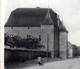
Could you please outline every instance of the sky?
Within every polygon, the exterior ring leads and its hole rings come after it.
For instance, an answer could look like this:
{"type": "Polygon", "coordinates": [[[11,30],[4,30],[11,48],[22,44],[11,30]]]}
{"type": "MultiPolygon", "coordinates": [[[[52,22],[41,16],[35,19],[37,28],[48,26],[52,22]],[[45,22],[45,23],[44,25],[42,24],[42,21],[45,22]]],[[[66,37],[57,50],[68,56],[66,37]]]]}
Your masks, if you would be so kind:
{"type": "MultiPolygon", "coordinates": [[[[76,45],[79,46],[80,46],[80,0],[49,0],[49,8],[52,8],[53,10],[54,11],[58,14],[61,20],[65,26],[68,31],[68,39],[70,43],[71,41],[71,43],[76,45]]],[[[11,13],[11,11],[15,10],[17,8],[34,8],[39,7],[44,8],[48,8],[48,0],[3,0],[4,15],[4,22],[5,24],[8,19],[11,13]]]]}

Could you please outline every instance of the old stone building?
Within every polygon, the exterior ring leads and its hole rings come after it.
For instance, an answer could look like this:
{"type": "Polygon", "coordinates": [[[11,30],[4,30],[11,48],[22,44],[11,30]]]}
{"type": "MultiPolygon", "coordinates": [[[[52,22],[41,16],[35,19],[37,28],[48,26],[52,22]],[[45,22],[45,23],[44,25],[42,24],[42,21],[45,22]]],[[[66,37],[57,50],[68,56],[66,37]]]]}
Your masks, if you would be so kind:
{"type": "Polygon", "coordinates": [[[40,50],[42,50],[47,51],[51,53],[51,57],[53,58],[58,57],[65,58],[63,59],[67,58],[67,53],[68,33],[62,22],[60,21],[59,17],[52,9],[42,8],[19,8],[11,12],[11,14],[6,24],[5,25],[5,33],[7,33],[7,35],[11,36],[11,35],[15,36],[13,35],[17,35],[23,38],[34,37],[42,39],[40,40],[41,42],[45,47],[40,50]]]}
{"type": "Polygon", "coordinates": [[[62,22],[60,20],[59,30],[60,28],[59,37],[59,43],[60,45],[59,44],[60,50],[60,57],[64,59],[68,57],[68,32],[62,22]]]}
{"type": "Polygon", "coordinates": [[[68,44],[68,58],[72,58],[73,56],[73,47],[71,43],[69,41],[68,44]]]}

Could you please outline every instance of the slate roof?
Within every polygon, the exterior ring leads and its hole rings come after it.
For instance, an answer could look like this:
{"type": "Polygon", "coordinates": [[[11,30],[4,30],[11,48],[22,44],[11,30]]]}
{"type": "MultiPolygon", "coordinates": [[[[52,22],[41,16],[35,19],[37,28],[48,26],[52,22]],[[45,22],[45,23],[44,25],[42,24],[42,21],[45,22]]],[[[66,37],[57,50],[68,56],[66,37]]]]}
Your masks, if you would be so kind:
{"type": "Polygon", "coordinates": [[[46,15],[44,19],[41,24],[44,25],[53,25],[54,23],[51,17],[50,12],[49,10],[48,10],[46,15]]]}
{"type": "MultiPolygon", "coordinates": [[[[46,16],[48,9],[46,8],[17,8],[16,10],[12,11],[10,16],[8,20],[5,25],[7,27],[12,26],[16,27],[14,26],[19,26],[17,27],[22,26],[20,27],[24,26],[37,27],[39,27],[42,23],[46,16]]],[[[50,22],[52,19],[53,23],[53,24],[57,25],[57,14],[51,9],[49,9],[51,18],[50,22]]]]}
{"type": "Polygon", "coordinates": [[[67,29],[65,27],[61,21],[60,20],[59,29],[59,30],[63,32],[67,32],[68,33],[67,29]]]}

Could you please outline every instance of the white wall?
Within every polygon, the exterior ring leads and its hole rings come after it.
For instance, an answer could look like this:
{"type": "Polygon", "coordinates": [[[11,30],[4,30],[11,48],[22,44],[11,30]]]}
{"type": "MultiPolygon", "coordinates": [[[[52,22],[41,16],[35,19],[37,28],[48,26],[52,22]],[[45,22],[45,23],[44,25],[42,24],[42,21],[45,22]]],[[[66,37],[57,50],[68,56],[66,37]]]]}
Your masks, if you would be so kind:
{"type": "Polygon", "coordinates": [[[68,53],[69,53],[68,57],[71,58],[73,57],[73,50],[71,49],[69,49],[68,53]]]}
{"type": "Polygon", "coordinates": [[[60,32],[60,37],[59,35],[60,42],[59,40],[60,44],[60,57],[64,59],[68,58],[67,57],[67,53],[68,43],[68,36],[67,32],[60,32]]]}
{"type": "Polygon", "coordinates": [[[52,52],[51,53],[51,57],[54,58],[54,25],[41,25],[41,27],[42,33],[41,31],[42,37],[42,42],[44,46],[45,44],[45,49],[47,52],[47,45],[48,47],[48,51],[52,52]]]}
{"type": "Polygon", "coordinates": [[[71,44],[71,43],[68,42],[68,57],[71,58],[73,57],[73,48],[71,44]]]}
{"type": "Polygon", "coordinates": [[[28,27],[13,27],[13,29],[10,28],[12,27],[5,27],[5,33],[8,32],[8,35],[14,34],[12,35],[18,35],[18,33],[20,37],[25,38],[23,37],[27,38],[27,35],[32,35],[30,36],[35,37],[39,38],[40,33],[41,35],[41,31],[40,27],[34,27],[36,28],[32,27],[31,26],[28,30],[28,27]]]}
{"type": "Polygon", "coordinates": [[[13,27],[13,29],[11,27],[5,27],[5,33],[7,33],[8,35],[11,35],[12,34],[12,35],[19,35],[20,37],[24,38],[24,37],[27,38],[27,35],[31,35],[32,37],[36,37],[39,38],[39,35],[41,35],[41,42],[45,47],[41,49],[47,51],[47,44],[49,46],[49,51],[53,51],[54,50],[54,26],[53,25],[46,25],[46,26],[45,25],[42,25],[41,27],[31,27],[28,29],[28,27],[13,27]],[[8,33],[7,33],[8,32],[8,33]],[[49,42],[48,42],[49,41],[49,42]]]}

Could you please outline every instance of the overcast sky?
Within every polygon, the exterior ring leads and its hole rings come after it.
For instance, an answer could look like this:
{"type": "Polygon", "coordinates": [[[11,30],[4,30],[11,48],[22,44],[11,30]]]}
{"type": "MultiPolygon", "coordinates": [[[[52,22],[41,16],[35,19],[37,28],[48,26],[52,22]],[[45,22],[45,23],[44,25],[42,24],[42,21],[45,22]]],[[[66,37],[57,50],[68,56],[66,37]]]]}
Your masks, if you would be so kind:
{"type": "MultiPolygon", "coordinates": [[[[76,45],[80,46],[80,0],[49,0],[49,7],[53,9],[58,15],[59,13],[60,18],[63,22],[69,33],[68,34],[68,39],[72,44],[76,44],[76,45]]],[[[48,0],[4,0],[3,4],[4,2],[5,16],[4,23],[5,21],[5,24],[8,19],[10,15],[11,11],[15,10],[17,8],[31,8],[29,7],[33,8],[37,7],[46,8],[48,7],[48,0]]]]}

